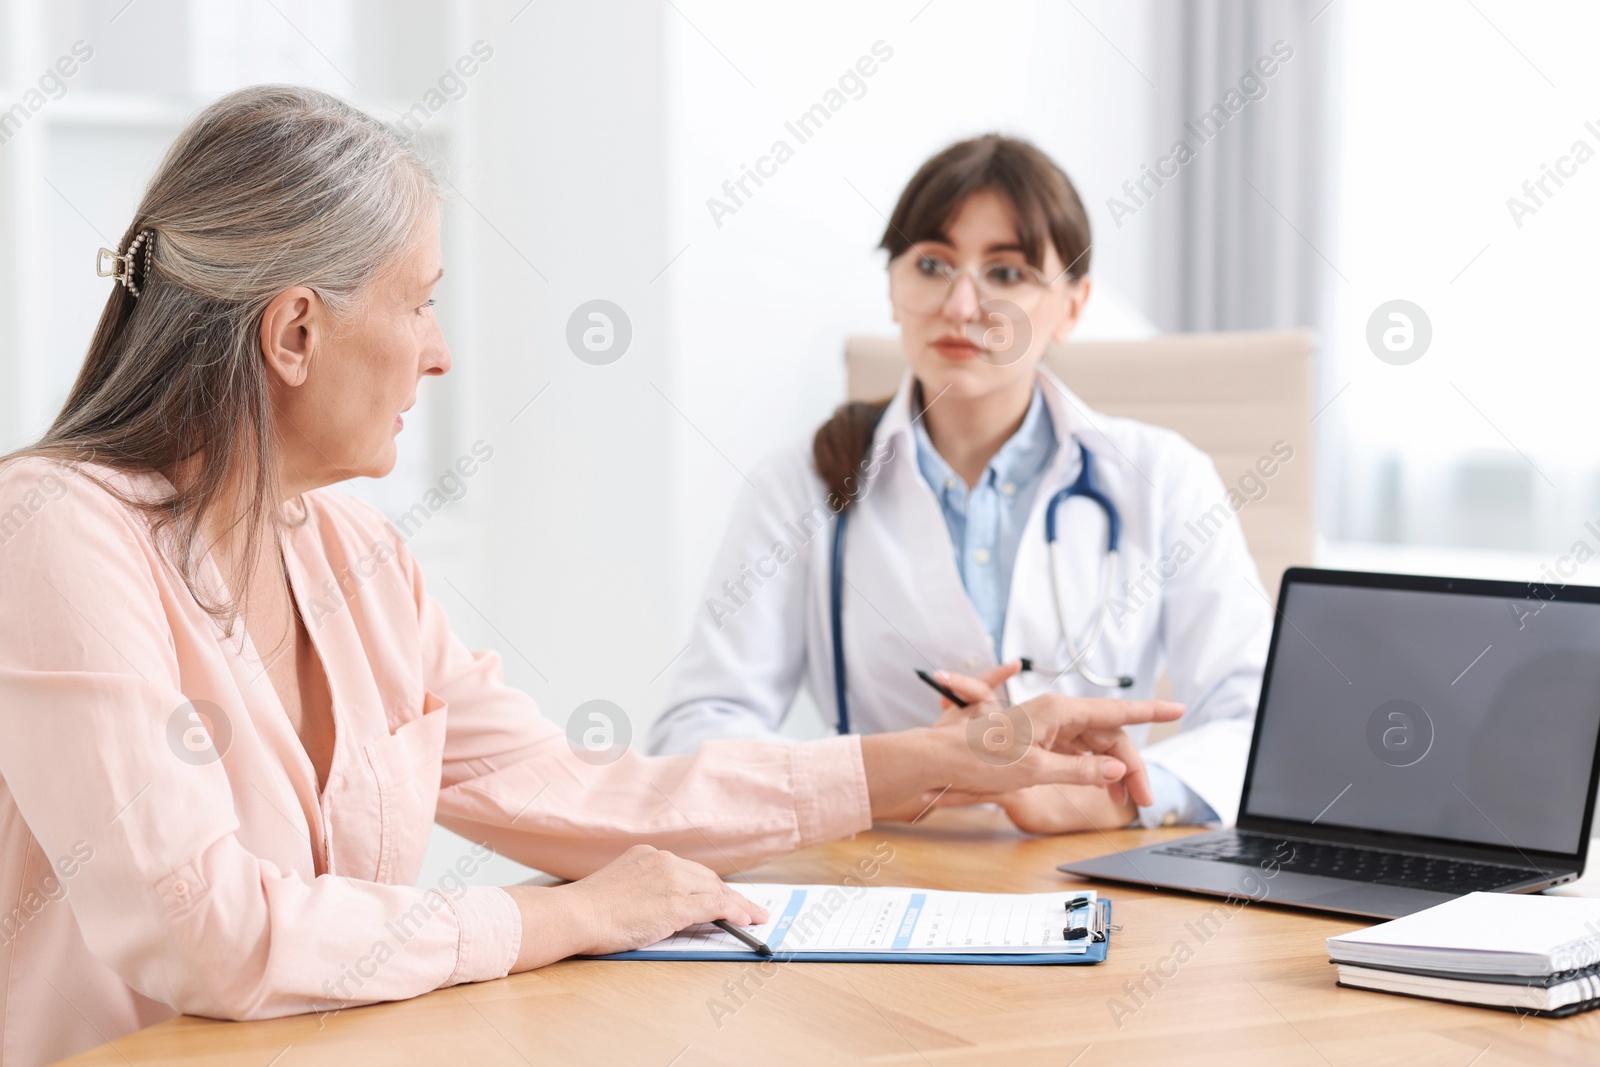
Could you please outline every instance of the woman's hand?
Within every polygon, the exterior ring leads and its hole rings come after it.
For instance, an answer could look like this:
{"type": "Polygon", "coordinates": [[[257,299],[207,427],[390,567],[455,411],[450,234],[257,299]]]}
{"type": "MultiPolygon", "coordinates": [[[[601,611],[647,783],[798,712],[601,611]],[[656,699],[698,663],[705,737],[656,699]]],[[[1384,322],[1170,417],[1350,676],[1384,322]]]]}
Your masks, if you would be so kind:
{"type": "MultiPolygon", "coordinates": [[[[948,717],[932,728],[863,736],[861,744],[873,817],[889,819],[916,818],[932,804],[971,803],[1039,785],[1122,786],[1127,792],[1115,799],[1144,805],[1153,802],[1145,769],[1136,747],[1121,727],[1133,723],[1171,721],[1182,715],[1183,705],[1165,701],[1131,701],[1046,694],[1009,709],[990,699],[964,710],[965,718],[948,717]]],[[[940,678],[961,694],[959,686],[981,681],[948,674],[940,678]]]]}
{"type": "MultiPolygon", "coordinates": [[[[1137,807],[1129,795],[1125,780],[1111,783],[1103,789],[1091,786],[1043,785],[989,797],[973,797],[965,794],[941,798],[938,806],[991,802],[999,805],[1018,828],[1026,832],[1047,834],[1075,832],[1088,829],[1111,829],[1127,825],[1137,815],[1137,807]]],[[[1021,670],[1021,661],[1012,661],[976,678],[953,672],[936,672],[937,679],[966,701],[967,707],[959,707],[946,699],[941,701],[941,717],[936,726],[964,720],[974,715],[974,707],[996,699],[998,687],[1021,670]]]]}
{"type": "Polygon", "coordinates": [[[736,892],[708,867],[641,843],[630,848],[611,863],[580,880],[557,887],[513,887],[508,889],[521,910],[523,932],[521,950],[512,971],[526,971],[574,955],[597,955],[645,947],[688,927],[722,918],[741,927],[766,922],[769,914],[736,892]]]}
{"type": "MultiPolygon", "coordinates": [[[[1127,825],[1138,812],[1121,780],[1106,787],[1075,785],[1040,785],[1000,794],[978,795],[951,790],[920,796],[910,805],[916,809],[901,814],[900,820],[913,819],[934,807],[958,807],[990,802],[1000,807],[1018,829],[1028,833],[1053,834],[1076,832],[1091,829],[1113,829],[1127,825]]],[[[941,697],[941,713],[935,727],[968,720],[974,716],[976,707],[996,699],[1000,687],[1022,670],[1020,659],[999,666],[976,678],[954,672],[936,671],[934,677],[964,700],[965,707],[941,697]]]]}
{"type": "MultiPolygon", "coordinates": [[[[999,805],[1017,828],[1029,833],[1052,834],[1125,827],[1138,812],[1123,780],[1104,787],[1064,785],[1041,785],[991,796],[946,793],[935,806],[957,806],[988,802],[999,805]]],[[[965,700],[967,707],[959,707],[947,699],[941,699],[941,716],[936,726],[972,718],[974,707],[996,699],[998,688],[1021,670],[1021,661],[1012,661],[976,678],[953,672],[936,672],[935,678],[965,700]]]]}

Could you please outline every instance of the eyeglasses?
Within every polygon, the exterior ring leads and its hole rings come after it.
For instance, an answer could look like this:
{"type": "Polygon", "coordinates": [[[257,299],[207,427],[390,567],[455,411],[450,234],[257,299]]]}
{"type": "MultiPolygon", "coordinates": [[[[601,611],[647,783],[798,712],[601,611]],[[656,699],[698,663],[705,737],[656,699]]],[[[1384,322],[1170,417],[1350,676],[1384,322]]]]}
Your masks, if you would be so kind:
{"type": "Polygon", "coordinates": [[[972,273],[980,305],[992,301],[1008,301],[1025,311],[1038,303],[1055,284],[1040,271],[1028,264],[1009,260],[995,260],[983,264],[975,270],[955,268],[946,252],[938,248],[914,245],[890,262],[891,299],[901,308],[916,313],[933,313],[945,305],[958,279],[964,274],[972,273]]]}

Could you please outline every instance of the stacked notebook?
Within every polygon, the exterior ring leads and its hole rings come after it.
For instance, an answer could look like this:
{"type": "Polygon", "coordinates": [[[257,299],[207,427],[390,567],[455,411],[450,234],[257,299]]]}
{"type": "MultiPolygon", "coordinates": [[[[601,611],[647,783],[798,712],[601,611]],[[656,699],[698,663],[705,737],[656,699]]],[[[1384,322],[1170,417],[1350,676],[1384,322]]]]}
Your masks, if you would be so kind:
{"type": "Polygon", "coordinates": [[[1541,1016],[1566,1016],[1600,1007],[1600,899],[1485,893],[1472,893],[1429,909],[1347,935],[1327,938],[1330,960],[1338,969],[1339,985],[1482,1006],[1541,1016]]]}

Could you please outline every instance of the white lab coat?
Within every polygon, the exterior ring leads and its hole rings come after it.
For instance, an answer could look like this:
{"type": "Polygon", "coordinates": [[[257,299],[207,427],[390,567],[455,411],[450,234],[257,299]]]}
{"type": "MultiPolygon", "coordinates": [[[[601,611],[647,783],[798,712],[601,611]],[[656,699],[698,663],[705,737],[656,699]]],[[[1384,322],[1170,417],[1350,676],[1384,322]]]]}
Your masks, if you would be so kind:
{"type": "MultiPolygon", "coordinates": [[[[1174,698],[1188,705],[1178,734],[1144,748],[1145,759],[1170,771],[1230,823],[1235,821],[1273,615],[1222,482],[1209,458],[1173,431],[1093,411],[1043,369],[1039,377],[1059,444],[1036,498],[1016,556],[1001,649],[996,651],[962,584],[938,501],[916,464],[909,372],[876,429],[872,452],[881,462],[851,511],[844,561],[843,623],[851,730],[864,734],[927,725],[938,716],[939,697],[914,676],[914,668],[954,670],[974,675],[1019,656],[1061,666],[1069,662],[1052,591],[1044,526],[1046,505],[1079,471],[1078,438],[1096,458],[1098,482],[1122,515],[1120,555],[1103,639],[1088,665],[1103,676],[1129,674],[1136,680],[1131,690],[1101,690],[1073,671],[1056,680],[1054,689],[1071,695],[1149,697],[1162,670],[1169,673],[1174,698]]],[[[764,463],[738,505],[695,619],[691,642],[677,668],[666,710],[650,731],[652,752],[686,752],[715,737],[774,738],[802,683],[829,724],[836,722],[829,593],[833,521],[806,441],[764,463]]],[[[1058,534],[1071,548],[1064,573],[1074,635],[1082,644],[1097,604],[1106,533],[1102,511],[1075,497],[1058,511],[1058,534]]],[[[1051,675],[1025,672],[1008,683],[1009,698],[1019,703],[1046,690],[1051,675]]],[[[1141,745],[1148,728],[1130,730],[1141,745]]]]}

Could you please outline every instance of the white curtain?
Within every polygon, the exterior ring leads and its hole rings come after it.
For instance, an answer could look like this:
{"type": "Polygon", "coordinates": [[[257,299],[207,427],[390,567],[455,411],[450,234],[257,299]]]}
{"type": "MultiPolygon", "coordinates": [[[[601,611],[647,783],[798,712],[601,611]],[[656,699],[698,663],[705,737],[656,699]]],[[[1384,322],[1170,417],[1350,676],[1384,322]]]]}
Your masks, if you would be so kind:
{"type": "Polygon", "coordinates": [[[1328,281],[1339,276],[1325,255],[1329,232],[1330,96],[1330,42],[1336,13],[1321,10],[1329,0],[1200,0],[1156,7],[1155,132],[1155,173],[1133,192],[1145,198],[1154,222],[1155,316],[1165,330],[1186,331],[1319,326],[1328,281]]]}

